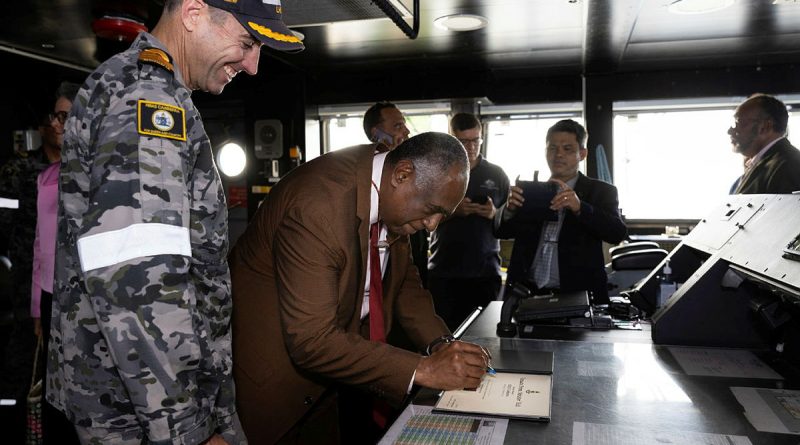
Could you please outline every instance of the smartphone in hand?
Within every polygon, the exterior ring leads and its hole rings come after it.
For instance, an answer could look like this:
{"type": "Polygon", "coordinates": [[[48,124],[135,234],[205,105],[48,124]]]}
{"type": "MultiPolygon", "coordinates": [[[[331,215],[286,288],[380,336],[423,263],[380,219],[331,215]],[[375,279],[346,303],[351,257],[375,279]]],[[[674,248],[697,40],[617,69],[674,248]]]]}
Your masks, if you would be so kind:
{"type": "Polygon", "coordinates": [[[554,196],[558,193],[559,187],[556,183],[552,182],[526,181],[516,180],[516,186],[522,189],[525,200],[522,207],[518,211],[516,217],[518,221],[558,221],[558,212],[554,211],[550,209],[550,203],[554,196]]]}
{"type": "Polygon", "coordinates": [[[476,204],[480,204],[482,205],[487,203],[488,201],[488,196],[486,195],[476,195],[478,196],[470,197],[471,202],[476,204]]]}

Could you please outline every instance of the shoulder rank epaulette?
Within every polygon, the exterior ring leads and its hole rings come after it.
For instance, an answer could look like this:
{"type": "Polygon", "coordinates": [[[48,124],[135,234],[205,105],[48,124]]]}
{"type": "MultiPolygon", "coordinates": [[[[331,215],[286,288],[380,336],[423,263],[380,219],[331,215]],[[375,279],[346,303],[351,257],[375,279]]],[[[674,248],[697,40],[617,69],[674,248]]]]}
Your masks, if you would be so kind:
{"type": "Polygon", "coordinates": [[[167,53],[157,48],[148,48],[141,51],[138,60],[139,64],[144,63],[162,67],[171,73],[174,72],[174,68],[171,59],[167,53]]]}

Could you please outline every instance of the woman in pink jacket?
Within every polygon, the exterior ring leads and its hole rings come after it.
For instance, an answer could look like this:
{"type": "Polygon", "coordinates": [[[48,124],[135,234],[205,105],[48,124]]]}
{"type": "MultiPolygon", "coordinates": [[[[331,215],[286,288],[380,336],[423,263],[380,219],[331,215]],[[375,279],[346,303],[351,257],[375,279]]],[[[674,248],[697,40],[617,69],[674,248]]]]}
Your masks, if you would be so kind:
{"type": "MultiPolygon", "coordinates": [[[[77,93],[79,86],[68,82],[62,82],[58,89],[54,110],[49,116],[49,127],[42,127],[43,146],[51,164],[39,174],[37,181],[37,223],[33,251],[31,310],[31,316],[34,320],[34,328],[36,336],[42,338],[44,352],[39,358],[47,370],[47,345],[50,335],[51,312],[53,297],[53,287],[59,193],[59,176],[64,127],[73,99],[77,93]]],[[[42,435],[44,445],[57,444],[71,445],[79,442],[73,426],[61,412],[44,401],[42,407],[42,435]]]]}

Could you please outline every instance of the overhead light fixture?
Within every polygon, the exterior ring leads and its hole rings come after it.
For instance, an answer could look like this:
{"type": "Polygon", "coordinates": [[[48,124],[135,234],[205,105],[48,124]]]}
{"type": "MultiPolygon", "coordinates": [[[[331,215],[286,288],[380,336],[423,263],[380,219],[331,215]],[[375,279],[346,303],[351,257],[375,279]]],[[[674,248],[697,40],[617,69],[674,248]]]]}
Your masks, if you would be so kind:
{"type": "Polygon", "coordinates": [[[488,19],[482,16],[467,14],[455,14],[451,15],[443,16],[434,20],[434,24],[441,29],[460,32],[477,30],[485,27],[488,23],[488,19]]]}
{"type": "Polygon", "coordinates": [[[226,143],[219,151],[217,157],[217,161],[220,169],[223,174],[228,177],[235,177],[239,175],[243,172],[247,162],[247,158],[244,150],[240,144],[230,142],[232,143],[226,143]]]}
{"type": "Polygon", "coordinates": [[[722,10],[732,5],[736,0],[673,0],[668,6],[668,11],[677,14],[702,14],[714,12],[722,10]]]}

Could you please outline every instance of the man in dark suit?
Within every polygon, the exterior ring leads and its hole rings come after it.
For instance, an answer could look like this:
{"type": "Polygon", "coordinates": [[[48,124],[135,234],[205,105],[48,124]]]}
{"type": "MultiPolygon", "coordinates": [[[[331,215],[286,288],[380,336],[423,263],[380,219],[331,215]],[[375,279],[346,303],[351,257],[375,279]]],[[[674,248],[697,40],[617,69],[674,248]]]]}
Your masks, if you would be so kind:
{"type": "Polygon", "coordinates": [[[515,238],[506,284],[522,283],[538,295],[554,291],[589,291],[593,304],[608,303],[607,281],[601,242],[618,243],[627,238],[627,229],[619,214],[616,187],[601,181],[589,178],[578,171],[579,163],[587,156],[585,128],[573,120],[561,120],[548,130],[546,156],[551,173],[550,180],[559,186],[559,190],[550,203],[550,209],[558,211],[558,221],[521,221],[517,214],[525,199],[522,188],[511,186],[507,203],[499,209],[495,217],[495,231],[498,238],[515,238]]]}
{"type": "Polygon", "coordinates": [[[785,104],[774,97],[762,94],[757,94],[750,97],[737,108],[734,117],[734,125],[728,131],[734,151],[745,156],[745,171],[736,184],[733,194],[785,194],[800,190],[800,153],[785,137],[788,120],[788,114],[785,104]]]}
{"type": "MultiPolygon", "coordinates": [[[[414,385],[437,389],[477,387],[488,365],[488,353],[477,345],[454,341],[443,321],[435,315],[430,294],[422,288],[410,257],[408,235],[422,229],[432,231],[443,218],[447,217],[464,197],[469,174],[467,156],[457,139],[443,133],[424,133],[406,141],[393,151],[376,154],[373,145],[352,147],[322,156],[292,171],[275,186],[230,255],[234,304],[234,359],[240,417],[250,443],[338,443],[336,419],[336,385],[356,388],[392,405],[400,405],[414,385]],[[425,356],[385,344],[385,337],[395,324],[401,326],[418,349],[429,353],[425,356]]],[[[370,400],[347,410],[343,418],[361,421],[361,441],[372,428],[370,414],[380,417],[370,400]]],[[[343,430],[343,443],[351,443],[343,430]]]]}

